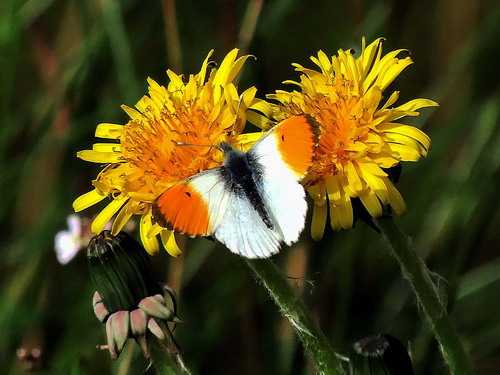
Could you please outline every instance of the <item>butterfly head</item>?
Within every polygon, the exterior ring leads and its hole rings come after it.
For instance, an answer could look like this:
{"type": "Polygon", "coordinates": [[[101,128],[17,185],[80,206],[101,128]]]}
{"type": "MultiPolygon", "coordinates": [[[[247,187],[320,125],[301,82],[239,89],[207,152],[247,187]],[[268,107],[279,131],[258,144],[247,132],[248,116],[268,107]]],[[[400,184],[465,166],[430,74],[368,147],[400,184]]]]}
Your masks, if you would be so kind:
{"type": "Polygon", "coordinates": [[[227,154],[231,152],[232,151],[234,151],[234,147],[228,143],[226,142],[221,142],[218,146],[219,149],[225,154],[227,154]]]}

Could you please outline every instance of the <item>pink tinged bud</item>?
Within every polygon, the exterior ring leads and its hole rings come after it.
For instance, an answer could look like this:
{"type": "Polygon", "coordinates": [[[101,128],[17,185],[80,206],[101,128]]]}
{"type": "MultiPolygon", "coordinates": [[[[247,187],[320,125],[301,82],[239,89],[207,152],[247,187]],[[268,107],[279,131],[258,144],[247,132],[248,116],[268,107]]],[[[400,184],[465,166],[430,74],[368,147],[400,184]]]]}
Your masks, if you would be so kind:
{"type": "Polygon", "coordinates": [[[109,318],[112,320],[111,324],[113,332],[113,337],[116,343],[116,348],[118,353],[121,352],[127,339],[128,339],[129,335],[130,320],[128,311],[119,311],[115,313],[109,318]]]}
{"type": "Polygon", "coordinates": [[[139,304],[139,308],[146,312],[149,315],[161,319],[168,320],[173,316],[173,312],[160,302],[158,298],[152,297],[147,297],[142,299],[139,304]]]}
{"type": "Polygon", "coordinates": [[[96,316],[100,322],[104,322],[107,317],[108,317],[109,313],[101,298],[99,293],[97,291],[94,293],[93,300],[93,306],[94,312],[96,316]]]}
{"type": "Polygon", "coordinates": [[[145,312],[140,309],[134,309],[130,314],[130,324],[132,335],[134,335],[134,337],[138,337],[144,335],[146,331],[148,317],[145,312]]]}
{"type": "Polygon", "coordinates": [[[161,294],[157,294],[153,296],[152,297],[160,303],[164,305],[165,303],[164,298],[161,294]]]}
{"type": "Polygon", "coordinates": [[[154,318],[150,318],[148,324],[148,328],[154,336],[155,335],[159,340],[163,340],[165,339],[165,335],[162,329],[159,324],[158,324],[154,318]]]}
{"type": "Polygon", "coordinates": [[[93,295],[93,305],[97,304],[98,302],[102,302],[102,299],[98,291],[95,291],[93,295]]]}
{"type": "Polygon", "coordinates": [[[175,293],[169,286],[165,285],[163,287],[165,293],[164,298],[164,303],[163,303],[166,307],[175,312],[176,312],[177,308],[176,303],[176,298],[175,293]]]}
{"type": "Polygon", "coordinates": [[[111,325],[114,315],[113,313],[108,319],[106,322],[106,328],[107,344],[107,348],[109,351],[110,355],[112,359],[116,359],[117,357],[116,347],[115,342],[113,335],[112,325],[111,325]]]}

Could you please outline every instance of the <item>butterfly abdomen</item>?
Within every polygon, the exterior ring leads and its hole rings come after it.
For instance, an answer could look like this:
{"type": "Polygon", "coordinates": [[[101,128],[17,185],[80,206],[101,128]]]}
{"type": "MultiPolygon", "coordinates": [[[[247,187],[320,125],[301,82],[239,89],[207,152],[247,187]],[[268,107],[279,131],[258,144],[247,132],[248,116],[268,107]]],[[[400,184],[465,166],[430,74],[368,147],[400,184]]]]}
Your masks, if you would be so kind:
{"type": "Polygon", "coordinates": [[[259,184],[262,184],[262,173],[260,165],[255,161],[250,153],[245,153],[234,150],[226,151],[224,165],[221,169],[221,173],[227,188],[232,191],[241,198],[248,199],[252,206],[269,229],[273,230],[274,227],[258,189],[259,184]]]}

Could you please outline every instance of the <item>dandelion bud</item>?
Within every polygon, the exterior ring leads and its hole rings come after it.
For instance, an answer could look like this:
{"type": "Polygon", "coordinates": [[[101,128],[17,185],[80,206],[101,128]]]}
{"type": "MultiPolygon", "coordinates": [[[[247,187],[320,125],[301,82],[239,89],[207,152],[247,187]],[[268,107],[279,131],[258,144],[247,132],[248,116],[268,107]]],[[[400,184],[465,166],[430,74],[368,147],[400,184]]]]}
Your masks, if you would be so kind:
{"type": "Polygon", "coordinates": [[[146,334],[148,329],[157,339],[162,340],[171,335],[170,329],[166,322],[177,322],[175,297],[169,288],[163,287],[153,279],[149,257],[142,247],[133,239],[123,232],[114,237],[109,231],[105,231],[90,240],[87,252],[88,263],[92,280],[97,290],[94,294],[92,303],[95,315],[106,327],[107,344],[99,347],[108,350],[112,358],[116,359],[122,350],[128,338],[134,338],[139,344],[145,356],[149,359],[149,352],[146,334]]]}

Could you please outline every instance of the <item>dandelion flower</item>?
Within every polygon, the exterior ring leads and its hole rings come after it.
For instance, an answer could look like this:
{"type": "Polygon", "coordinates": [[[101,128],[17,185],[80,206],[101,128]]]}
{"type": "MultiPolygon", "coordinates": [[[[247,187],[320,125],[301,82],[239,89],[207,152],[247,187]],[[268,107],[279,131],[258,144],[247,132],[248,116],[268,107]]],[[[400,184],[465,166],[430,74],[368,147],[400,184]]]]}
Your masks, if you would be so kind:
{"type": "Polygon", "coordinates": [[[252,86],[239,95],[235,82],[249,55],[237,58],[238,50],[234,49],[227,54],[218,68],[211,68],[209,61],[213,51],[205,58],[199,73],[189,75],[187,80],[170,70],[166,71],[169,79],[168,85],[163,86],[148,78],[148,95],[143,96],[133,108],[121,106],[130,118],[125,125],[102,123],[97,126],[95,136],[111,142],[93,144],[92,150],[79,151],[77,156],[83,160],[106,165],[93,182],[94,189],[76,199],[73,204],[74,211],[80,211],[94,205],[109,196],[112,200],[97,216],[91,224],[92,233],[100,233],[108,221],[114,217],[112,233],[117,234],[133,215],[140,215],[140,236],[146,250],[151,254],[159,251],[158,234],[167,252],[176,257],[180,252],[172,232],[156,223],[152,216],[152,206],[157,197],[172,185],[200,172],[221,165],[223,161],[223,153],[216,147],[209,147],[225,142],[244,150],[260,133],[241,135],[246,121],[246,113],[249,108],[264,110],[269,106],[266,102],[255,98],[256,88],[252,86]]]}
{"type": "Polygon", "coordinates": [[[314,202],[313,220],[311,230],[312,237],[318,239],[323,236],[329,207],[331,225],[334,230],[351,228],[353,224],[353,199],[359,199],[368,213],[375,218],[382,214],[384,205],[389,205],[394,213],[401,214],[405,211],[405,202],[389,178],[387,170],[403,161],[416,161],[427,154],[431,139],[419,129],[401,122],[404,117],[419,115],[418,109],[439,105],[432,100],[419,98],[393,107],[399,96],[398,90],[393,92],[384,100],[383,93],[399,74],[413,62],[409,56],[403,57],[404,50],[395,50],[382,56],[382,37],[367,46],[363,38],[361,54],[356,58],[353,51],[339,50],[337,55],[330,58],[322,51],[310,58],[319,69],[310,69],[298,64],[292,64],[299,75],[299,81],[284,81],[299,88],[290,92],[279,90],[267,97],[276,100],[271,112],[271,118],[280,121],[290,116],[305,113],[311,115],[319,125],[320,136],[314,163],[304,183],[314,202]]]}

